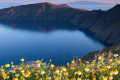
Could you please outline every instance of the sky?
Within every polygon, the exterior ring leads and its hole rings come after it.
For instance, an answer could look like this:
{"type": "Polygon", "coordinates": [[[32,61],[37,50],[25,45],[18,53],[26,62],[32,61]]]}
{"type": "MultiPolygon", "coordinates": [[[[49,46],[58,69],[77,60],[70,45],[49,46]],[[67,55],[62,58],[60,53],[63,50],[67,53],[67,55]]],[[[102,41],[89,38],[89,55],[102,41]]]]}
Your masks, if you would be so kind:
{"type": "Polygon", "coordinates": [[[105,3],[112,4],[120,4],[120,0],[0,0],[0,3],[22,3],[26,4],[31,3],[36,3],[45,2],[58,3],[64,3],[78,1],[93,1],[105,3]]]}

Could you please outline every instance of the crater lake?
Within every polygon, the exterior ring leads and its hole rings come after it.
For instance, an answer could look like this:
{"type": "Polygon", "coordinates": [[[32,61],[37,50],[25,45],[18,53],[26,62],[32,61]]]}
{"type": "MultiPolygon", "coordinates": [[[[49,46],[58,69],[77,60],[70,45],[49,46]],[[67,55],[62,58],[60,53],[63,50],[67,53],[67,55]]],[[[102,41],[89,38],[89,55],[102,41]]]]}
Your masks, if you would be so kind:
{"type": "Polygon", "coordinates": [[[72,59],[76,57],[85,56],[87,53],[99,50],[109,46],[95,38],[89,31],[84,31],[80,29],[76,26],[68,23],[63,23],[47,22],[43,23],[43,22],[40,23],[0,23],[0,65],[3,65],[7,63],[14,62],[14,64],[16,64],[20,63],[20,59],[23,58],[25,59],[25,62],[30,61],[34,61],[43,59],[43,62],[49,62],[49,60],[52,60],[52,63],[55,63],[55,65],[66,65],[67,62],[71,62],[72,59]]]}

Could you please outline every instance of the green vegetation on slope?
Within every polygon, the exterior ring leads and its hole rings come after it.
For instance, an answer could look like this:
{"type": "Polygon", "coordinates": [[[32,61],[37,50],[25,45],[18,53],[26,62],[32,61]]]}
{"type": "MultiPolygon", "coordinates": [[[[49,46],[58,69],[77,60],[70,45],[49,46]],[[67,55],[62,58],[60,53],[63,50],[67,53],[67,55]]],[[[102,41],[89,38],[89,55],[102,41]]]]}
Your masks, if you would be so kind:
{"type": "Polygon", "coordinates": [[[83,60],[87,61],[85,60],[89,61],[94,59],[95,61],[99,55],[103,56],[104,59],[111,58],[112,58],[114,54],[119,54],[120,56],[120,45],[115,45],[117,46],[113,46],[99,50],[100,51],[91,52],[86,55],[82,57],[82,61],[83,60]]]}

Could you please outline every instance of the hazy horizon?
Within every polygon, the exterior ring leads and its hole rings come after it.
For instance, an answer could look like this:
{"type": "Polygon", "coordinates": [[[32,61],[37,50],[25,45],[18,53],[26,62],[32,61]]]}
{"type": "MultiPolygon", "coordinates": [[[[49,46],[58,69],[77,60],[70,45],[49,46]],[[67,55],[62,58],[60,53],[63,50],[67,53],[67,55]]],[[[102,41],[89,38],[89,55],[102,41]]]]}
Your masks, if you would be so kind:
{"type": "Polygon", "coordinates": [[[45,2],[58,3],[65,3],[79,1],[91,1],[104,3],[109,4],[120,4],[120,0],[108,0],[110,1],[106,0],[107,1],[103,0],[56,0],[58,1],[52,0],[33,0],[35,1],[31,0],[18,0],[20,1],[16,0],[0,0],[0,3],[17,3],[24,4],[37,3],[45,2]]]}
{"type": "MultiPolygon", "coordinates": [[[[86,5],[87,6],[83,5],[76,5],[72,4],[74,5],[68,3],[68,5],[74,8],[79,8],[89,10],[96,10],[100,9],[103,10],[107,10],[115,6],[115,4],[109,5],[110,4],[106,5],[107,4],[103,5],[86,5]]],[[[10,3],[6,2],[8,3],[0,3],[0,9],[1,9],[13,6],[25,5],[30,4],[35,4],[33,3],[18,3],[8,2],[10,3]]],[[[38,2],[36,3],[40,3],[42,2],[38,2]]],[[[51,2],[51,3],[55,4],[52,2],[51,2]]],[[[89,2],[87,3],[89,4],[89,2]]],[[[63,4],[62,2],[61,4],[63,4]]],[[[74,2],[75,2],[75,1],[74,0],[74,2]]],[[[57,4],[57,3],[56,2],[56,4],[57,4]]]]}

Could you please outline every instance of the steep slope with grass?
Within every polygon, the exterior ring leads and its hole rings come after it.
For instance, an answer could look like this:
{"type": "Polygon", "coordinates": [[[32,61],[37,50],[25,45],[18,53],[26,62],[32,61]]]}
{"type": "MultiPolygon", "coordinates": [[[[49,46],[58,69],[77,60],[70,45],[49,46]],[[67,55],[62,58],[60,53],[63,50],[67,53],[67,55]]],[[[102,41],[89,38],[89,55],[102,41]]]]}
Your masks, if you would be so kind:
{"type": "Polygon", "coordinates": [[[114,46],[102,49],[98,51],[88,53],[88,54],[82,57],[79,58],[82,59],[84,61],[88,61],[97,60],[98,56],[100,55],[105,59],[111,59],[112,58],[114,54],[116,54],[120,55],[120,45],[115,45],[117,46],[114,46]]]}

